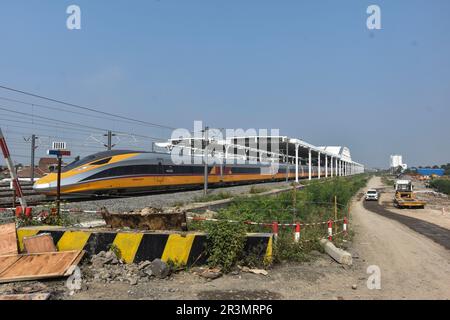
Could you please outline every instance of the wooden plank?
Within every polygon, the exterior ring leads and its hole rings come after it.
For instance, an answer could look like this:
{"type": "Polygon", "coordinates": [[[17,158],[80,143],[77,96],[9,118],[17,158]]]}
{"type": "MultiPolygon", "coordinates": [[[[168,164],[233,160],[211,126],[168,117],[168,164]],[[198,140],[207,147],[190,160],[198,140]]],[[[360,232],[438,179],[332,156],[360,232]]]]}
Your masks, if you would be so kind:
{"type": "MultiPolygon", "coordinates": [[[[79,261],[84,253],[83,251],[66,251],[62,252],[44,253],[37,254],[21,255],[19,260],[14,263],[13,267],[10,267],[0,273],[0,283],[20,281],[27,281],[50,278],[63,277],[71,266],[79,261]]],[[[0,257],[0,260],[5,257],[0,257]]]]}
{"type": "Polygon", "coordinates": [[[55,252],[57,251],[51,235],[47,233],[43,233],[35,236],[28,237],[24,237],[23,240],[24,248],[26,253],[36,253],[55,252]]]}
{"type": "Polygon", "coordinates": [[[0,256],[0,274],[16,263],[20,258],[20,256],[18,255],[11,255],[9,256],[0,256]]]}
{"type": "Polygon", "coordinates": [[[75,258],[70,267],[69,267],[64,275],[65,276],[71,276],[73,273],[77,265],[79,264],[83,257],[85,253],[85,251],[81,251],[79,255],[75,258]]]}
{"type": "Polygon", "coordinates": [[[35,293],[33,294],[18,294],[4,295],[0,295],[0,301],[23,301],[30,300],[39,301],[48,300],[50,296],[50,293],[35,293]]]}
{"type": "Polygon", "coordinates": [[[16,227],[15,223],[9,223],[11,224],[0,225],[0,256],[3,255],[18,254],[17,240],[16,227]]]}

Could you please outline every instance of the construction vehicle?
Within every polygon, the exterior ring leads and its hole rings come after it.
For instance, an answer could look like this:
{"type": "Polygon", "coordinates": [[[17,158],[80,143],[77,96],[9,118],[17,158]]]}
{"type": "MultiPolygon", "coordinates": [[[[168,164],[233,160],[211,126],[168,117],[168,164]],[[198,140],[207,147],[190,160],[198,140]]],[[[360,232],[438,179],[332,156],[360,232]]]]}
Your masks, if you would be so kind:
{"type": "Polygon", "coordinates": [[[397,180],[395,184],[395,190],[394,205],[399,208],[419,208],[423,209],[427,202],[417,199],[415,194],[413,190],[414,188],[412,182],[409,180],[397,180]]]}

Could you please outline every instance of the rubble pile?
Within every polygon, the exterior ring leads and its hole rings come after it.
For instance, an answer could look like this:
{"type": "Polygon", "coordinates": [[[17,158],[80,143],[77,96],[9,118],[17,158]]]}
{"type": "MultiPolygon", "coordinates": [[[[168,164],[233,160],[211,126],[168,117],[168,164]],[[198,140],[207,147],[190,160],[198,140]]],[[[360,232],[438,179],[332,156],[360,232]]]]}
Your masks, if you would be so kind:
{"type": "Polygon", "coordinates": [[[142,282],[150,281],[152,277],[163,279],[169,277],[172,272],[170,266],[160,259],[156,259],[151,262],[149,261],[144,261],[137,264],[125,264],[122,260],[117,257],[113,251],[103,251],[98,254],[91,257],[90,263],[84,265],[82,273],[86,280],[86,283],[93,282],[111,283],[114,282],[127,282],[131,285],[136,285],[142,282]]]}

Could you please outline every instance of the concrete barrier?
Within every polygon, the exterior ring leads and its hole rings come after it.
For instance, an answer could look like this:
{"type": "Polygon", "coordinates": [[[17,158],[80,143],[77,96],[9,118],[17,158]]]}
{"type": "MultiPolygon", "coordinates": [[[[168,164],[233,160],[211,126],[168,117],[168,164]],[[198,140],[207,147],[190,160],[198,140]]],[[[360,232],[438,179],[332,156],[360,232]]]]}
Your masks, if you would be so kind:
{"type": "Polygon", "coordinates": [[[352,265],[352,258],[351,254],[342,249],[336,247],[333,243],[326,239],[319,240],[326,253],[339,263],[341,264],[348,265],[352,265]]]}
{"type": "MultiPolygon", "coordinates": [[[[147,260],[151,261],[158,258],[166,262],[171,261],[186,265],[203,264],[207,261],[206,249],[207,237],[206,233],[190,232],[157,232],[126,230],[114,231],[115,230],[71,229],[57,227],[41,226],[37,227],[28,227],[17,229],[20,250],[23,251],[23,237],[44,233],[50,233],[59,251],[76,250],[85,250],[87,257],[106,250],[113,245],[119,249],[123,260],[127,263],[136,263],[147,260]]],[[[272,233],[253,233],[247,235],[245,246],[245,252],[259,257],[267,261],[271,261],[272,253],[272,233]]]]}

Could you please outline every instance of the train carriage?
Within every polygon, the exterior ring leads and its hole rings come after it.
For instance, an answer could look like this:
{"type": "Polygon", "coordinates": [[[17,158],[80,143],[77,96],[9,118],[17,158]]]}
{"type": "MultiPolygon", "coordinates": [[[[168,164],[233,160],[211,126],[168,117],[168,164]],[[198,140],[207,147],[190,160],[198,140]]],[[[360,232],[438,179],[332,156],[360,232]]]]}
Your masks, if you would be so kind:
{"type": "MultiPolygon", "coordinates": [[[[65,196],[106,195],[140,193],[173,189],[194,188],[203,186],[204,180],[204,166],[200,164],[185,164],[179,165],[174,163],[169,154],[162,153],[122,150],[114,150],[95,154],[69,164],[62,169],[61,180],[61,193],[65,196]]],[[[295,178],[295,165],[282,163],[278,165],[276,172],[270,172],[270,164],[257,163],[231,164],[208,165],[208,184],[212,186],[219,185],[239,184],[272,181],[278,181],[295,178]]],[[[35,191],[51,196],[56,194],[57,176],[54,172],[37,181],[34,186],[35,191]]],[[[308,171],[306,167],[300,165],[299,176],[303,178],[308,176],[308,171]]],[[[314,166],[312,175],[317,176],[318,169],[314,166]]]]}

